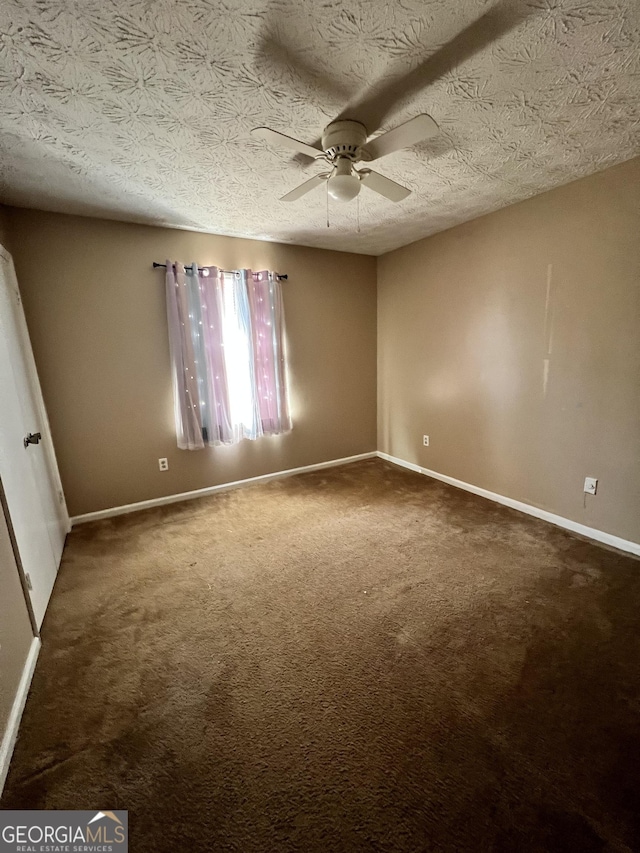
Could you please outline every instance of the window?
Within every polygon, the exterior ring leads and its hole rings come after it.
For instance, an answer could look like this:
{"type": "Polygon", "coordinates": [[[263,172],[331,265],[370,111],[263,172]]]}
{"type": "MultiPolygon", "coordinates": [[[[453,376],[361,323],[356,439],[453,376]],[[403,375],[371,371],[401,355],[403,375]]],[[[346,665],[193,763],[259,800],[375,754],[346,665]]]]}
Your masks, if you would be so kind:
{"type": "Polygon", "coordinates": [[[268,271],[254,272],[247,270],[226,272],[214,267],[199,267],[195,264],[187,268],[167,262],[166,290],[169,336],[173,374],[175,423],[179,448],[199,450],[206,445],[231,444],[241,440],[282,433],[291,430],[284,349],[285,326],[280,283],[276,275],[268,271]]]}

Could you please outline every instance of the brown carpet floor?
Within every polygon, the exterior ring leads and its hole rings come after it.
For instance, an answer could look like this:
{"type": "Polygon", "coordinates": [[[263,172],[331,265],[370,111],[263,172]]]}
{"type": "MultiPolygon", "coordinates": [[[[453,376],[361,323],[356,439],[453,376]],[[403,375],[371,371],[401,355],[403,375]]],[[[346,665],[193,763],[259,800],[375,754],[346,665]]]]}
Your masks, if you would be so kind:
{"type": "Polygon", "coordinates": [[[376,459],[79,527],[71,533],[43,633],[44,642],[3,801],[2,808],[129,809],[132,852],[227,851],[270,853],[285,851],[640,851],[640,561],[580,540],[552,526],[376,459]]]}

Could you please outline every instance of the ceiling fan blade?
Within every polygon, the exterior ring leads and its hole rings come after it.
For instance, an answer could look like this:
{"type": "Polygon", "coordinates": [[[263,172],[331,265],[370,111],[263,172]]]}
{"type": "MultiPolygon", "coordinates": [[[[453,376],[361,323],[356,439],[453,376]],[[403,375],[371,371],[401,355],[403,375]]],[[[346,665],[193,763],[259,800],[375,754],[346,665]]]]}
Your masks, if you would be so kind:
{"type": "Polygon", "coordinates": [[[312,190],[317,185],[326,181],[328,176],[326,173],[314,176],[280,198],[279,201],[291,202],[298,199],[312,190]]]}
{"type": "Polygon", "coordinates": [[[401,149],[407,148],[418,142],[431,137],[438,133],[439,127],[431,117],[425,114],[421,114],[371,141],[364,146],[364,150],[370,155],[372,161],[380,158],[401,149]]]}
{"type": "Polygon", "coordinates": [[[411,192],[411,190],[384,176],[374,171],[368,170],[361,170],[359,173],[361,182],[370,189],[380,194],[391,201],[398,202],[406,198],[411,192]]]}
{"type": "Polygon", "coordinates": [[[468,26],[407,74],[374,86],[363,96],[347,104],[337,119],[351,119],[359,121],[365,125],[370,133],[375,132],[390,114],[397,110],[400,104],[407,101],[481,50],[511,30],[535,12],[535,8],[519,6],[511,0],[500,0],[494,7],[468,26]]]}
{"type": "Polygon", "coordinates": [[[305,154],[311,157],[315,157],[323,154],[322,150],[314,147],[305,143],[294,139],[279,132],[266,127],[258,127],[251,131],[252,135],[265,141],[275,146],[288,148],[305,154]]]}

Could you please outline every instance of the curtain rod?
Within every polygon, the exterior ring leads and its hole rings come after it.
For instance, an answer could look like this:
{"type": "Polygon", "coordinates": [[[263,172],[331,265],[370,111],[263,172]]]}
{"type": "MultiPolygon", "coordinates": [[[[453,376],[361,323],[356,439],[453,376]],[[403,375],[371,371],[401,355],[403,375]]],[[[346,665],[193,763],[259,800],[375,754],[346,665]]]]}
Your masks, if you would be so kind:
{"type": "MultiPolygon", "coordinates": [[[[285,274],[276,274],[275,275],[278,280],[287,280],[289,275],[285,274]]],[[[153,262],[153,267],[157,268],[161,267],[166,269],[166,264],[155,262],[153,262]]],[[[225,273],[233,273],[237,271],[224,270],[220,270],[220,272],[225,273]]],[[[198,267],[199,272],[200,271],[206,268],[203,267],[198,267]]],[[[192,265],[185,265],[185,268],[190,268],[192,265]]]]}

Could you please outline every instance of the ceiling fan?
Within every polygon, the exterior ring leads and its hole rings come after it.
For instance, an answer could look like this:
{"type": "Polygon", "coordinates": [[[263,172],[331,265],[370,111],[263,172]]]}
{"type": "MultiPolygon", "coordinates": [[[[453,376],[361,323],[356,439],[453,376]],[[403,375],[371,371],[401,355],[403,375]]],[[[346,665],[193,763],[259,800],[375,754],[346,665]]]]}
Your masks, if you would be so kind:
{"type": "MultiPolygon", "coordinates": [[[[329,195],[341,201],[349,201],[357,196],[363,184],[392,201],[400,201],[409,195],[409,189],[367,168],[354,168],[361,162],[368,163],[432,136],[440,130],[430,115],[422,114],[368,142],[368,137],[377,131],[397,108],[513,29],[535,13],[535,7],[524,0],[496,0],[494,5],[406,73],[399,75],[389,75],[375,83],[365,93],[357,93],[347,101],[337,118],[326,127],[320,140],[312,146],[265,127],[255,128],[251,133],[267,142],[296,150],[298,163],[307,156],[331,165],[330,171],[318,174],[282,197],[281,201],[294,201],[325,181],[329,195]]],[[[277,34],[286,30],[286,25],[278,26],[277,19],[272,27],[267,27],[257,50],[266,68],[285,70],[288,74],[294,69],[298,80],[316,89],[325,82],[328,95],[334,99],[346,97],[344,81],[321,74],[297,52],[281,42],[277,34]]]]}
{"type": "Polygon", "coordinates": [[[346,202],[352,200],[358,195],[363,184],[391,201],[398,202],[407,197],[411,191],[400,184],[368,168],[356,169],[356,164],[363,162],[368,163],[435,135],[440,128],[429,115],[421,114],[367,143],[367,130],[361,122],[353,120],[335,120],[324,129],[320,147],[309,145],[266,127],[258,127],[251,131],[253,135],[270,143],[294,150],[330,165],[330,171],[319,173],[283,196],[279,200],[288,202],[295,201],[319,185],[326,182],[328,194],[336,200],[346,202]]]}

